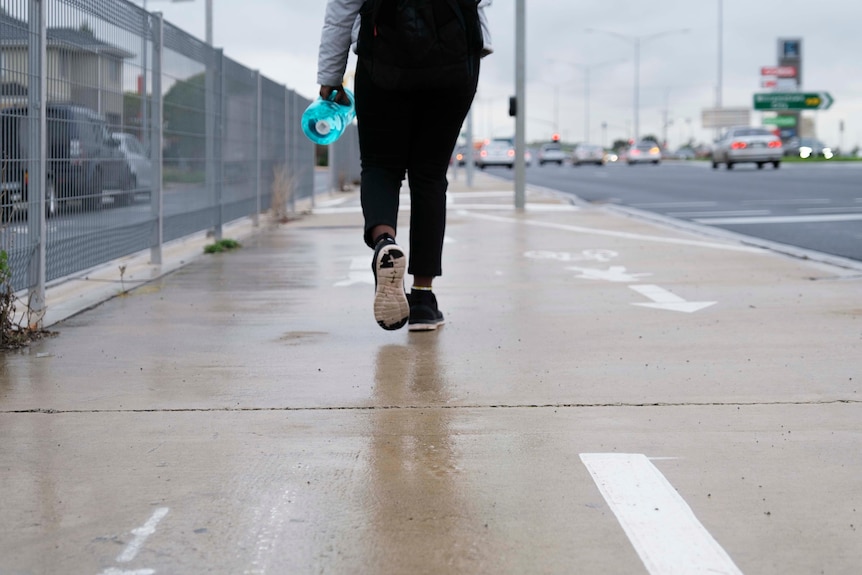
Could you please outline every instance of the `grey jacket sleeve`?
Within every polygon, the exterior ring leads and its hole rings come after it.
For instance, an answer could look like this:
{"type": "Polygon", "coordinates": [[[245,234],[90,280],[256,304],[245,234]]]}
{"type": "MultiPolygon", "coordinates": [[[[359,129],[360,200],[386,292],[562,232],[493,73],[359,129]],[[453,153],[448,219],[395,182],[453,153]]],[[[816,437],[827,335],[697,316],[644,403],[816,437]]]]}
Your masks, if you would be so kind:
{"type": "Polygon", "coordinates": [[[493,53],[493,48],[491,34],[489,24],[485,12],[485,8],[491,5],[493,0],[481,0],[478,5],[479,17],[483,38],[483,46],[481,56],[483,57],[493,53]]]}
{"type": "Polygon", "coordinates": [[[342,84],[346,69],[350,47],[353,40],[353,30],[364,0],[328,0],[319,51],[317,81],[319,85],[338,86],[342,84]]]}

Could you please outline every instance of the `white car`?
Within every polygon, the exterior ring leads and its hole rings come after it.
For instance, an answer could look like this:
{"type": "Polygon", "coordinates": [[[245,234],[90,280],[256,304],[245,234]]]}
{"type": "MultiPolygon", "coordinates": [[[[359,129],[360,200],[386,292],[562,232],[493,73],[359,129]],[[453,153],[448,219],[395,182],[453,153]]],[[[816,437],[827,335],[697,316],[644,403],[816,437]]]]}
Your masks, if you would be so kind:
{"type": "Polygon", "coordinates": [[[578,144],[574,149],[572,157],[572,166],[579,166],[583,164],[593,164],[603,166],[606,162],[604,149],[601,146],[592,144],[578,144]]]}
{"type": "Polygon", "coordinates": [[[656,142],[646,140],[638,143],[629,148],[626,154],[626,161],[628,165],[632,165],[640,163],[651,163],[657,165],[661,162],[661,150],[659,146],[656,142]]]}
{"type": "Polygon", "coordinates": [[[758,169],[762,169],[766,163],[771,163],[775,169],[779,168],[783,153],[782,143],[779,137],[769,130],[761,127],[739,126],[740,127],[729,128],[720,139],[716,142],[712,152],[712,169],[717,169],[721,163],[725,163],[728,170],[738,163],[755,163],[758,169]]]}
{"type": "Polygon", "coordinates": [[[120,196],[120,203],[130,203],[134,198],[135,192],[150,191],[152,186],[152,164],[145,149],[135,135],[128,133],[116,132],[112,134],[112,138],[119,142],[119,149],[125,159],[130,174],[129,187],[130,193],[120,196]]]}
{"type": "Polygon", "coordinates": [[[548,144],[543,144],[540,149],[538,155],[538,160],[540,167],[547,163],[555,163],[561,166],[566,158],[566,154],[558,143],[550,143],[548,144]]]}
{"type": "Polygon", "coordinates": [[[513,168],[515,161],[515,149],[512,141],[501,139],[496,139],[487,143],[477,152],[475,164],[482,169],[491,166],[500,166],[513,168]]]}

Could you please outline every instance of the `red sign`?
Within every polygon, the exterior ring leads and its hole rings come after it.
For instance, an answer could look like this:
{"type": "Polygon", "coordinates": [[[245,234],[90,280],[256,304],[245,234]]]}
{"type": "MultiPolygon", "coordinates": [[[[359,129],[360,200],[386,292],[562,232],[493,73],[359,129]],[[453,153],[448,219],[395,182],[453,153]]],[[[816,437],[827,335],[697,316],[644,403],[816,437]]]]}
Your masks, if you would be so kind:
{"type": "Polygon", "coordinates": [[[777,80],[772,79],[770,80],[765,80],[765,79],[761,81],[761,87],[766,88],[773,88],[777,87],[777,80]]]}
{"type": "Polygon", "coordinates": [[[797,75],[797,69],[793,66],[765,66],[761,68],[761,76],[772,76],[780,78],[795,78],[797,75]]]}

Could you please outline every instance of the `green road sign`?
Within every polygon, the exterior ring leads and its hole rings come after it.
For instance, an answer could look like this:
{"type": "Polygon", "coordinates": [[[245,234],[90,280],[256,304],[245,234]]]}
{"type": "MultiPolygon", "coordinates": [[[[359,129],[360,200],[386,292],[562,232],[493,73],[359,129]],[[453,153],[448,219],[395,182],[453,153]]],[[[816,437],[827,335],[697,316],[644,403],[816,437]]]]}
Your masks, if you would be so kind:
{"type": "Polygon", "coordinates": [[[778,116],[772,117],[763,118],[762,123],[765,125],[773,125],[779,127],[793,127],[797,124],[795,116],[778,116]]]}
{"type": "Polygon", "coordinates": [[[760,93],[754,94],[754,110],[825,110],[832,106],[833,100],[830,94],[826,92],[809,93],[803,92],[790,92],[788,93],[760,93]]]}

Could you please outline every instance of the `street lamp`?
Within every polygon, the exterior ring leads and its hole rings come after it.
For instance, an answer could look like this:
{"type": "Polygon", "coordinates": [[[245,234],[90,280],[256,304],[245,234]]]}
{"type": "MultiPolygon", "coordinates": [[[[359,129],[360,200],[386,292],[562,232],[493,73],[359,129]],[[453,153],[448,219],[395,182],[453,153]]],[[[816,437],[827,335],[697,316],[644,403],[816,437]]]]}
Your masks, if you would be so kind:
{"type": "Polygon", "coordinates": [[[689,29],[675,29],[644,36],[631,36],[601,29],[587,28],[584,32],[591,33],[602,33],[616,37],[634,45],[634,94],[633,98],[634,124],[634,138],[636,142],[639,138],[639,86],[640,64],[640,44],[644,42],[675,33],[686,33],[690,31],[689,29]]]}
{"type": "Polygon", "coordinates": [[[560,60],[551,59],[553,61],[560,62],[567,65],[580,69],[584,72],[585,76],[584,84],[585,90],[585,117],[584,128],[585,132],[584,143],[589,143],[591,134],[590,125],[590,73],[591,69],[618,63],[625,61],[624,59],[619,59],[592,64],[582,64],[560,60]]]}

